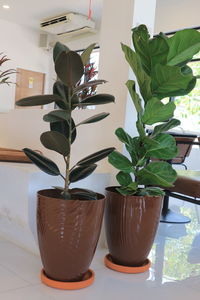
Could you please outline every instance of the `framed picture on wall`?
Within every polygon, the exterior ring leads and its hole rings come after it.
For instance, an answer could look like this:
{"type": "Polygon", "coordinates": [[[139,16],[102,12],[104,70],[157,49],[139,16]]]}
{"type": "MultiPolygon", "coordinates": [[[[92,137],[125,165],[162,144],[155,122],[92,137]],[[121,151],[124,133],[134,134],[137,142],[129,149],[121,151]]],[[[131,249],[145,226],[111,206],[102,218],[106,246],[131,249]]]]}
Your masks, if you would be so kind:
{"type": "MultiPolygon", "coordinates": [[[[16,84],[15,101],[15,102],[22,98],[25,98],[31,96],[44,94],[45,77],[44,73],[27,70],[21,68],[17,68],[16,84]]],[[[21,109],[22,107],[14,105],[16,109],[21,109]]],[[[42,105],[41,107],[38,108],[42,108],[42,105]]]]}

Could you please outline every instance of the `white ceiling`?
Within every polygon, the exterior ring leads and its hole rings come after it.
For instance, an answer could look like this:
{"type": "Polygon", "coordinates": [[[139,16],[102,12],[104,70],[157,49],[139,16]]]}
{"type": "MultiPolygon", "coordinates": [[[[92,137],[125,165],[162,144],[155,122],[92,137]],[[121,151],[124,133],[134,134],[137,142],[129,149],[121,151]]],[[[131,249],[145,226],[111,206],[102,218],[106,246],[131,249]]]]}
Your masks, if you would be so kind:
{"type": "MultiPolygon", "coordinates": [[[[4,19],[19,24],[31,27],[35,29],[39,29],[40,21],[46,18],[54,16],[59,15],[66,12],[74,12],[81,13],[86,15],[88,14],[89,0],[0,0],[0,19],[4,19]],[[8,4],[10,7],[10,9],[3,9],[2,6],[4,4],[8,4]]],[[[94,19],[97,25],[97,28],[99,28],[100,24],[103,0],[92,0],[92,19],[94,19]]]]}

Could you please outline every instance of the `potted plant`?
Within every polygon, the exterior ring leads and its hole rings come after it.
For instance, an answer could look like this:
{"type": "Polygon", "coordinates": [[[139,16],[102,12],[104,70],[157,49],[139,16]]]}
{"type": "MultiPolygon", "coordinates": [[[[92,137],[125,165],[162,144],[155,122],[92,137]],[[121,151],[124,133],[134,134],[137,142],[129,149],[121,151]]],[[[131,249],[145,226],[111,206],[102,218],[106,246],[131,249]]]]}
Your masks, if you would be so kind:
{"type": "MultiPolygon", "coordinates": [[[[0,74],[0,85],[2,84],[6,84],[8,85],[12,83],[13,82],[9,81],[10,79],[10,75],[14,74],[15,72],[16,74],[16,70],[14,69],[10,69],[3,71],[1,69],[0,74]]],[[[0,68],[5,62],[9,61],[9,57],[8,59],[7,56],[2,53],[0,53],[0,68]]]]}
{"type": "Polygon", "coordinates": [[[175,107],[174,101],[166,101],[165,97],[171,97],[188,94],[194,87],[197,79],[193,74],[191,69],[187,64],[200,49],[200,33],[191,29],[179,31],[170,38],[161,33],[157,37],[151,38],[145,25],[141,25],[132,30],[132,38],[135,51],[122,43],[122,48],[126,59],[133,71],[137,81],[128,80],[126,84],[137,113],[136,127],[138,135],[132,138],[123,128],[118,128],[115,133],[118,138],[125,146],[128,157],[116,151],[112,152],[109,156],[109,162],[120,171],[116,177],[120,186],[107,188],[105,217],[106,231],[109,253],[105,258],[105,264],[109,267],[118,271],[131,273],[142,272],[149,268],[150,263],[147,258],[153,243],[159,220],[164,192],[162,188],[172,187],[177,176],[171,165],[167,162],[177,155],[177,149],[175,139],[166,132],[180,124],[179,120],[173,118],[175,107]],[[146,131],[146,125],[155,125],[150,135],[146,131]]]}
{"type": "Polygon", "coordinates": [[[37,226],[39,245],[41,257],[44,269],[41,276],[43,282],[50,286],[65,289],[73,289],[85,287],[92,283],[94,276],[93,272],[89,269],[97,244],[99,238],[104,208],[104,196],[87,189],[75,188],[70,188],[70,184],[78,181],[90,175],[97,167],[96,163],[100,160],[108,156],[115,148],[109,148],[103,149],[80,160],[72,167],[70,161],[72,151],[71,147],[76,138],[77,131],[77,127],[85,124],[89,124],[100,121],[107,117],[110,113],[101,113],[93,116],[77,124],[73,121],[72,113],[75,108],[82,108],[91,105],[99,105],[114,102],[114,96],[107,94],[98,94],[82,99],[78,96],[83,91],[89,87],[100,84],[105,83],[105,80],[96,80],[77,85],[84,73],[84,67],[87,63],[94,45],[89,46],[80,56],[75,52],[70,50],[64,45],[58,42],[54,48],[53,53],[55,68],[58,78],[53,87],[53,94],[36,96],[25,98],[18,101],[16,105],[23,106],[39,106],[51,103],[55,103],[58,108],[44,115],[43,119],[50,124],[50,130],[43,133],[40,138],[42,145],[48,149],[55,151],[63,156],[65,167],[65,175],[62,174],[55,162],[44,156],[28,148],[22,149],[31,161],[43,171],[50,175],[63,177],[64,182],[64,186],[40,191],[38,193],[37,222],[37,226]]]}

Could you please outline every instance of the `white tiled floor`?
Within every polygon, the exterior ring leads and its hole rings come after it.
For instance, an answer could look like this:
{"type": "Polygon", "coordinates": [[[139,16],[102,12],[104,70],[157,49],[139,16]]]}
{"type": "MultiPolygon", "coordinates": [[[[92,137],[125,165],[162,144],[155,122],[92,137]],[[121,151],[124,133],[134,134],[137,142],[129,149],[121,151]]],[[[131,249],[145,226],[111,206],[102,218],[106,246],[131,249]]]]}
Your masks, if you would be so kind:
{"type": "Polygon", "coordinates": [[[91,267],[95,272],[96,278],[94,284],[86,289],[75,291],[62,291],[50,288],[40,283],[39,274],[41,267],[41,263],[39,257],[33,255],[7,241],[0,239],[0,300],[83,300],[120,300],[124,299],[129,300],[161,300],[184,300],[188,299],[193,300],[200,300],[200,228],[198,210],[196,210],[194,205],[186,205],[180,209],[192,219],[192,223],[185,225],[160,224],[156,239],[152,250],[150,256],[152,263],[152,267],[149,272],[142,274],[135,275],[118,273],[105,268],[103,264],[103,258],[107,251],[106,249],[99,249],[96,254],[91,267]]]}

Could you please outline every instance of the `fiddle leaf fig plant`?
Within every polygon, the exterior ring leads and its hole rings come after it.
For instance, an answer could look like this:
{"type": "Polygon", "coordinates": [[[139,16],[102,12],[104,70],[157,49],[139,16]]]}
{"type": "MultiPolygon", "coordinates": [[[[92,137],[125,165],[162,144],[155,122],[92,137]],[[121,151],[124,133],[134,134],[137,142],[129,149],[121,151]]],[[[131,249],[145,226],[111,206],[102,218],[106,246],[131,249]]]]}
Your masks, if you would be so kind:
{"type": "Polygon", "coordinates": [[[105,80],[94,80],[80,85],[80,80],[84,73],[84,66],[88,63],[90,55],[96,44],[90,45],[82,54],[81,56],[67,47],[63,44],[57,42],[53,51],[53,57],[55,66],[55,70],[58,78],[53,87],[53,95],[41,95],[24,98],[17,102],[17,106],[39,106],[52,103],[55,103],[57,108],[44,115],[43,120],[49,123],[50,130],[41,134],[40,140],[43,146],[62,155],[65,163],[65,175],[61,174],[59,167],[50,159],[28,148],[23,149],[24,152],[34,164],[47,174],[54,176],[61,176],[64,180],[64,187],[53,187],[60,192],[60,197],[66,199],[78,199],[82,200],[87,199],[93,200],[97,199],[97,195],[92,191],[85,189],[70,189],[70,184],[85,178],[91,174],[97,167],[96,163],[109,155],[114,149],[113,147],[102,149],[80,160],[73,167],[71,164],[72,145],[76,139],[77,133],[77,127],[87,124],[98,122],[105,118],[110,114],[105,112],[94,115],[76,124],[71,116],[74,109],[86,107],[90,105],[99,105],[114,102],[114,97],[109,94],[98,94],[88,97],[83,100],[79,96],[81,91],[91,86],[97,85],[105,83],[105,80]]]}
{"type": "Polygon", "coordinates": [[[172,187],[177,176],[176,172],[168,162],[177,155],[176,141],[167,131],[179,125],[180,121],[174,118],[175,103],[171,101],[165,102],[164,98],[188,94],[195,86],[197,78],[193,73],[191,68],[187,64],[196,53],[200,51],[200,34],[197,30],[189,29],[179,31],[169,38],[162,33],[151,39],[145,24],[132,29],[132,40],[135,51],[126,45],[122,44],[122,49],[125,55],[126,60],[135,74],[136,80],[128,80],[126,84],[137,113],[136,127],[138,132],[138,136],[132,138],[123,128],[118,128],[115,133],[118,138],[124,145],[130,156],[127,157],[117,151],[113,151],[109,156],[109,161],[113,166],[119,170],[116,178],[120,186],[116,190],[123,195],[160,195],[164,194],[163,190],[159,187],[172,187]],[[146,125],[154,125],[153,131],[149,135],[146,130],[146,125]]]}

